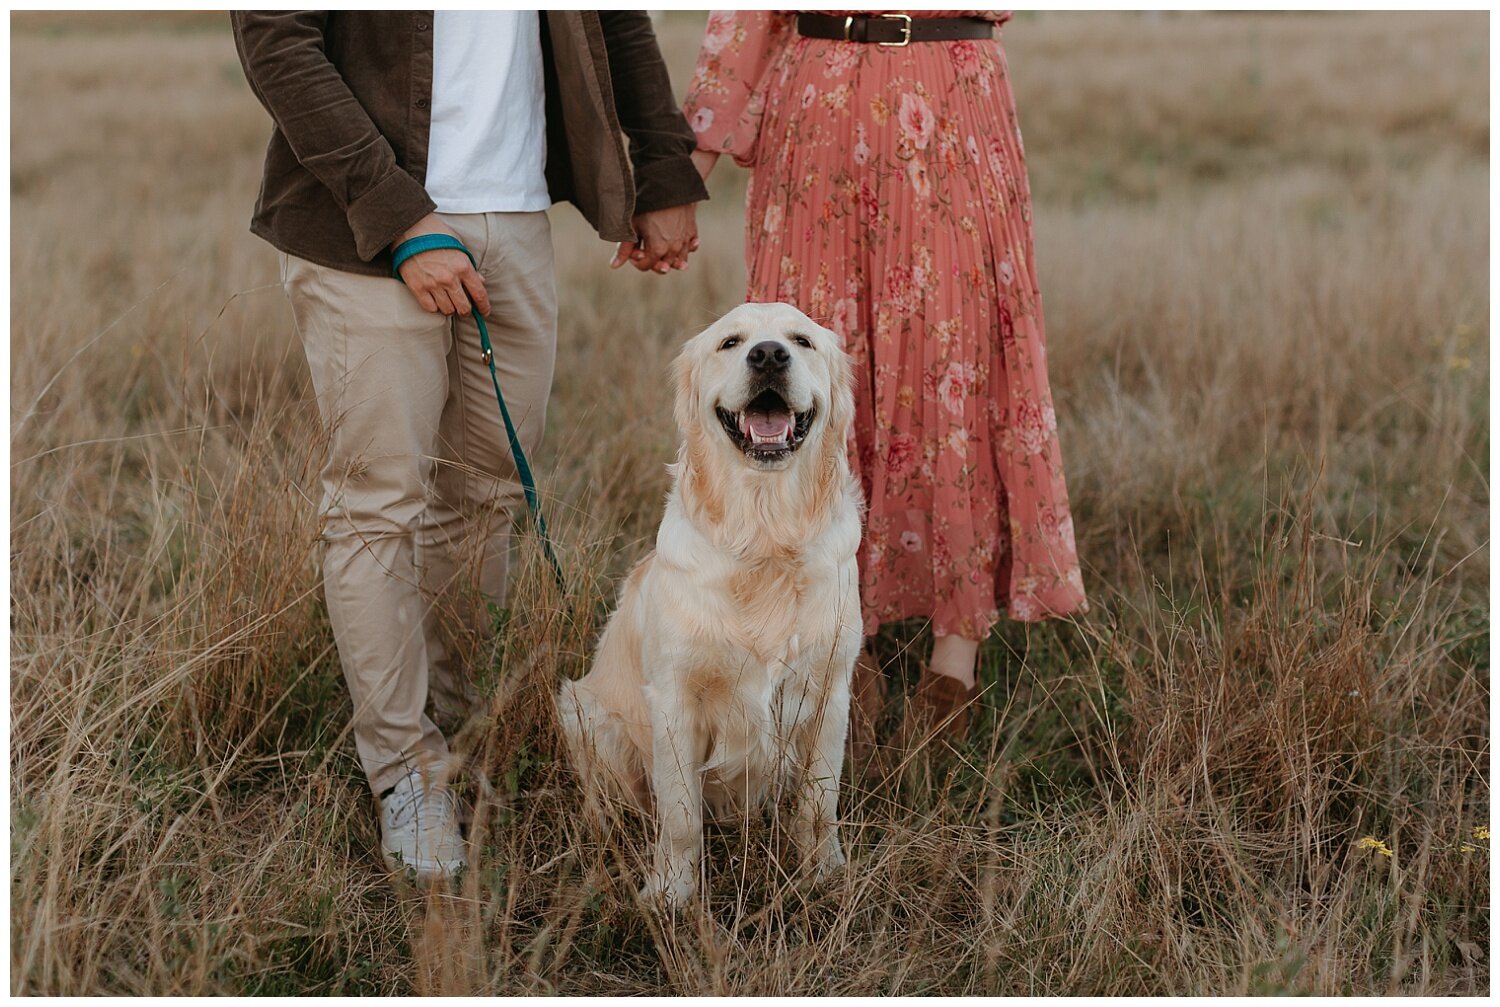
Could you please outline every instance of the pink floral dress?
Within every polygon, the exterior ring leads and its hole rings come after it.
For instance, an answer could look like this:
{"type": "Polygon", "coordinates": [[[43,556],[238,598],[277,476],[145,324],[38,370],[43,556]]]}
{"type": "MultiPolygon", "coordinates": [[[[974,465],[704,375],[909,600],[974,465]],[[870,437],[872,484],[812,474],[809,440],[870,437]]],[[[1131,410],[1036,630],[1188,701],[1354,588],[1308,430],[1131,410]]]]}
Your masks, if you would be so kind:
{"type": "MultiPolygon", "coordinates": [[[[887,621],[930,615],[935,633],[982,640],[1002,613],[1026,622],[1086,609],[1048,380],[1043,321],[1034,260],[1029,186],[1003,52],[997,41],[922,42],[900,47],[802,38],[788,12],[745,11],[711,14],[685,110],[701,149],[726,154],[752,170],[747,215],[748,300],[789,302],[841,335],[855,362],[857,411],[852,456],[863,484],[869,511],[859,562],[866,634],[887,621]]],[[[1003,23],[1009,13],[927,11],[913,17],[978,15],[1003,23]]]]}

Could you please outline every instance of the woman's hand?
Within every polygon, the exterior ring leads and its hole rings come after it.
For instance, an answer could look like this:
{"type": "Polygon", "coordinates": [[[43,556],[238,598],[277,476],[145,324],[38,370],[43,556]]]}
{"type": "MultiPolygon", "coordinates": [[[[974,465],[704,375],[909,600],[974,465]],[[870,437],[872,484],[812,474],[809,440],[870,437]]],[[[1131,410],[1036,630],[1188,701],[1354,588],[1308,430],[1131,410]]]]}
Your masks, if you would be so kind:
{"type": "MultiPolygon", "coordinates": [[[[616,269],[628,261],[639,270],[665,274],[669,269],[686,270],[688,255],[699,250],[694,203],[639,215],[633,221],[638,233],[638,241],[620,243],[610,263],[610,269],[616,269]]],[[[705,181],[720,156],[715,152],[696,150],[691,153],[692,163],[705,181]]]]}
{"type": "Polygon", "coordinates": [[[695,203],[640,214],[632,218],[639,240],[620,243],[609,266],[614,270],[628,261],[642,272],[653,271],[658,274],[665,274],[671,269],[686,270],[688,254],[697,250],[698,242],[695,215],[695,203]]]}
{"type": "MultiPolygon", "coordinates": [[[[401,278],[424,310],[435,313],[469,315],[472,305],[483,315],[489,315],[490,306],[484,282],[465,253],[454,248],[440,248],[418,253],[405,260],[399,268],[401,278]]],[[[404,241],[424,234],[441,233],[457,237],[436,214],[429,214],[392,243],[392,251],[404,241]]]]}

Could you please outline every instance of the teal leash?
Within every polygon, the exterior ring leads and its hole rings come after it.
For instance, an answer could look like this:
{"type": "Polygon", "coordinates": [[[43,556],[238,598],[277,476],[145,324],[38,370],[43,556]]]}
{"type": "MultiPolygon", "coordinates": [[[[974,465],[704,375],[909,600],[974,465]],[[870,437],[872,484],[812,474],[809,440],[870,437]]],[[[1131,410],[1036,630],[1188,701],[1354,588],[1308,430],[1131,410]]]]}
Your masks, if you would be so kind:
{"type": "MultiPolygon", "coordinates": [[[[482,358],[488,367],[513,458],[523,489],[525,500],[538,534],[543,552],[553,571],[560,591],[566,588],[561,566],[554,552],[540,504],[534,476],[499,386],[492,345],[484,317],[475,309],[471,314],[478,328],[482,350],[482,358]]],[[[397,280],[401,279],[399,267],[412,256],[431,250],[449,248],[462,251],[477,269],[477,262],[471,252],[453,235],[434,233],[412,238],[395,247],[392,271],[397,280]]]]}

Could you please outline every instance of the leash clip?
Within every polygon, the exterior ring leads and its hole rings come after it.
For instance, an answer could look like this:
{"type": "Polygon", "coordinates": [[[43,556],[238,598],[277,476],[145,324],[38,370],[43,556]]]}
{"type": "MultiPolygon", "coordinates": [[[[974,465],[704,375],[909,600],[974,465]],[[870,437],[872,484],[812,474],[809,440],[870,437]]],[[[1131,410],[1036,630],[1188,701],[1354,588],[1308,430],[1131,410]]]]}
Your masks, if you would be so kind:
{"type": "Polygon", "coordinates": [[[481,358],[483,363],[487,366],[492,366],[493,358],[493,351],[491,347],[485,346],[481,352],[481,358]]]}

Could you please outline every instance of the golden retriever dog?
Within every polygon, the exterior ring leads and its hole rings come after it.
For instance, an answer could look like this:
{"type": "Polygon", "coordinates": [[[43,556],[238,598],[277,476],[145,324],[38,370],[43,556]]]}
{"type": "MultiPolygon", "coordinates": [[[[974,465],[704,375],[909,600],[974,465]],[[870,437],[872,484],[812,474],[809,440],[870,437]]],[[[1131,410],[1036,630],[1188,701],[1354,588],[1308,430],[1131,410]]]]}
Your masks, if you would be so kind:
{"type": "Polygon", "coordinates": [[[744,813],[786,793],[796,800],[791,835],[812,873],[820,875],[844,863],[836,822],[852,670],[862,638],[855,553],[861,536],[859,491],[845,455],[853,408],[850,365],[836,335],[787,304],[745,304],[688,342],[676,362],[675,416],[682,440],[655,548],[629,574],[586,677],[563,684],[557,702],[570,756],[595,807],[603,799],[622,800],[655,813],[658,836],[643,895],[679,904],[697,893],[705,806],[715,817],[744,813]]]}

